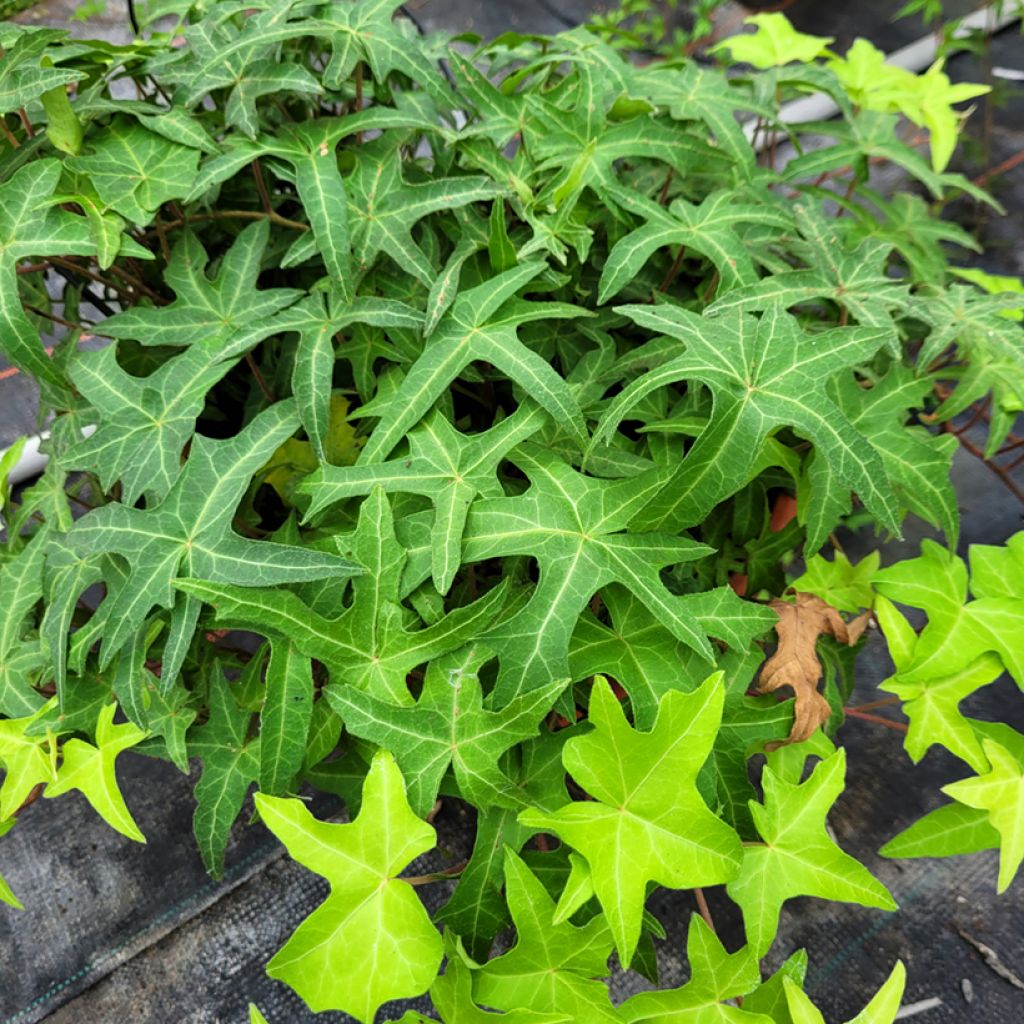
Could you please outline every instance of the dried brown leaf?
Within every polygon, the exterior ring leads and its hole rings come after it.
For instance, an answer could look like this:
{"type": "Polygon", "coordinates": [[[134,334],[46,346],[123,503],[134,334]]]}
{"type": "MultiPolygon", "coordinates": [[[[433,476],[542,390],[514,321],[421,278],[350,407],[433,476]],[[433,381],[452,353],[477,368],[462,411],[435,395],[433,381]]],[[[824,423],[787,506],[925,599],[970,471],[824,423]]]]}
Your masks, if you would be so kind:
{"type": "Polygon", "coordinates": [[[769,606],[780,616],[776,628],[778,647],[762,668],[757,688],[763,693],[772,692],[784,686],[792,687],[795,695],[795,718],[787,743],[806,741],[818,726],[823,725],[831,715],[830,705],[818,689],[822,668],[816,650],[817,638],[826,633],[840,642],[852,645],[860,638],[872,616],[869,611],[846,623],[836,609],[814,594],[797,593],[795,602],[774,599],[769,606]]]}

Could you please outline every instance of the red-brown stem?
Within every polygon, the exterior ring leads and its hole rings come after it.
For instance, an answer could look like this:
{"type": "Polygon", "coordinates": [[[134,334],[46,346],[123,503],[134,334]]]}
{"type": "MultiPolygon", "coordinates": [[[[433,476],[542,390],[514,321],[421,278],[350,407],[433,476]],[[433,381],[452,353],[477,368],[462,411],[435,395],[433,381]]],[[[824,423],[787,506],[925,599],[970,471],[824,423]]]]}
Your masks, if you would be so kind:
{"type": "Polygon", "coordinates": [[[713,933],[718,934],[703,890],[699,887],[693,889],[695,899],[700,915],[713,933]]]}
{"type": "Polygon", "coordinates": [[[1013,169],[1024,162],[1024,150],[1022,150],[986,171],[974,179],[973,183],[981,187],[985,187],[990,179],[1001,175],[1013,169]]]}
{"type": "Polygon", "coordinates": [[[880,716],[875,715],[852,708],[845,709],[847,715],[887,727],[894,730],[904,733],[908,733],[908,727],[906,724],[893,721],[880,716]]]}
{"type": "Polygon", "coordinates": [[[676,275],[680,267],[685,254],[685,246],[681,245],[672,264],[658,288],[659,291],[664,293],[676,275]]]}
{"type": "Polygon", "coordinates": [[[251,167],[263,208],[268,217],[274,212],[269,194],[258,158],[252,161],[251,167]]]}
{"type": "Polygon", "coordinates": [[[24,108],[19,108],[18,112],[17,112],[27,136],[31,139],[35,137],[35,133],[33,129],[30,121],[24,108]]]}
{"type": "Polygon", "coordinates": [[[900,703],[900,698],[893,696],[880,699],[853,706],[849,706],[844,710],[848,711],[859,712],[867,711],[882,707],[900,703]]]}
{"type": "Polygon", "coordinates": [[[246,362],[254,376],[261,391],[269,403],[273,404],[276,400],[272,390],[270,389],[258,367],[251,353],[247,353],[245,357],[246,362]]]}
{"type": "Polygon", "coordinates": [[[668,192],[674,176],[674,168],[670,167],[666,175],[665,180],[659,194],[658,201],[659,205],[663,205],[667,202],[668,192]]]}
{"type": "Polygon", "coordinates": [[[21,144],[15,135],[11,131],[7,125],[4,116],[0,114],[0,128],[2,130],[5,137],[11,146],[16,149],[20,147],[21,144]]]}

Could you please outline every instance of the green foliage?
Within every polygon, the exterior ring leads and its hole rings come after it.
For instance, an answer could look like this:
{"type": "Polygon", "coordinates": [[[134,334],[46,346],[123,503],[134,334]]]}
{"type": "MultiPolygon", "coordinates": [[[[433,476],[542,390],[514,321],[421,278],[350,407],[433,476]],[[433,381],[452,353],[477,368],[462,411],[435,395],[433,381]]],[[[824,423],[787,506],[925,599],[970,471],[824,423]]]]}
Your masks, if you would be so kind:
{"type": "MultiPolygon", "coordinates": [[[[720,49],[754,68],[728,74],[685,57],[715,0],[705,0],[689,35],[627,1],[620,17],[544,39],[511,34],[476,47],[417,35],[393,1],[214,3],[181,8],[181,29],[117,48],[15,25],[0,28],[0,350],[38,383],[50,463],[40,480],[12,496],[8,479],[21,447],[0,456],[0,836],[44,796],[78,789],[115,830],[142,841],[116,776],[132,749],[196,771],[194,830],[205,866],[218,877],[253,788],[258,816],[332,891],[268,966],[315,1010],[341,1010],[369,1023],[384,1002],[427,993],[443,1022],[682,1021],[813,1024],[821,1019],[802,992],[806,953],[764,979],[757,960],[773,946],[782,903],[802,895],[892,909],[888,890],[832,840],[826,820],[845,783],[845,758],[822,731],[791,745],[795,700],[752,690],[787,585],[828,602],[829,623],[873,609],[897,667],[882,687],[905,705],[911,759],[940,743],[974,774],[945,788],[952,800],[885,845],[886,856],[934,856],[999,847],[1003,889],[1022,861],[1024,739],[1007,726],[966,718],[959,704],[1005,670],[1024,686],[1024,537],[970,551],[970,568],[936,543],[894,567],[820,553],[841,526],[897,533],[908,514],[932,522],[955,548],[960,518],[948,471],[956,441],[938,426],[991,395],[990,452],[999,449],[1024,403],[1020,282],[949,266],[950,250],[976,243],[937,211],[950,198],[986,195],[946,167],[971,86],[952,86],[938,65],[921,77],[890,73],[862,40],[842,58],[774,13],[720,49]],[[690,981],[612,1004],[609,959],[656,982],[660,926],[644,905],[655,889],[720,886],[744,916],[746,944],[729,952],[699,916],[689,923],[690,981]],[[789,127],[799,154],[783,167],[750,141],[809,87],[842,101],[836,122],[789,127]],[[470,859],[454,866],[428,820],[438,800],[476,828],[470,859]],[[899,165],[926,194],[877,195],[870,176],[879,158],[899,165]],[[899,113],[931,132],[932,166],[896,134],[899,113]],[[338,822],[318,821],[300,800],[314,789],[344,799],[338,822]],[[671,58],[637,67],[623,54],[653,45],[671,58]],[[441,909],[415,890],[444,881],[451,891],[441,909]],[[896,605],[920,608],[929,620],[918,635],[896,605]]],[[[810,640],[798,652],[806,674],[823,662],[830,737],[841,722],[854,649],[810,640]]],[[[903,989],[900,967],[857,1021],[890,1022],[903,989]]],[[[21,906],[1,878],[0,901],[21,906]]]]}

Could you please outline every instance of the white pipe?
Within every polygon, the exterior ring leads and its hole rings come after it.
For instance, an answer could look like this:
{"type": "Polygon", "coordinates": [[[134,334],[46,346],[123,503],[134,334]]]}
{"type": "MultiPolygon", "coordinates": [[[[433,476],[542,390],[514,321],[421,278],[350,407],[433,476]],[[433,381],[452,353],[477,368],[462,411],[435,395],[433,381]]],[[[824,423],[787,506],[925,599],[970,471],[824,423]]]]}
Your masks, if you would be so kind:
{"type": "MultiPolygon", "coordinates": [[[[45,431],[40,434],[34,435],[27,438],[18,461],[8,474],[8,484],[16,485],[42,473],[50,457],[39,450],[42,442],[48,440],[50,436],[49,431],[45,431]]],[[[96,431],[95,425],[87,425],[82,428],[81,433],[83,437],[87,437],[96,431]]],[[[0,450],[0,460],[4,457],[9,449],[0,450]]]]}
{"type": "MultiPolygon", "coordinates": [[[[823,93],[816,93],[784,105],[779,112],[779,120],[788,124],[799,124],[830,119],[839,112],[839,108],[829,96],[823,93]]],[[[989,36],[1018,21],[1024,12],[1020,4],[1008,6],[998,18],[991,8],[983,8],[963,18],[953,38],[962,38],[980,28],[989,36]]],[[[933,63],[938,53],[939,39],[932,33],[890,54],[885,63],[913,72],[922,71],[933,63]]],[[[754,147],[759,151],[786,137],[781,133],[762,133],[754,147]]],[[[748,140],[753,141],[757,126],[753,121],[743,127],[748,140]]]]}

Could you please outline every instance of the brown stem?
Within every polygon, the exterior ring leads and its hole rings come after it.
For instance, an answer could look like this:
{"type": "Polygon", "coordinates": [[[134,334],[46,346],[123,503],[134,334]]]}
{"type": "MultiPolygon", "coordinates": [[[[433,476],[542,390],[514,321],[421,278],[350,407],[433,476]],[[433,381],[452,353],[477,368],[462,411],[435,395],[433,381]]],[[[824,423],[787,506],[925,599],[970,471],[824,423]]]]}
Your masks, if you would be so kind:
{"type": "Polygon", "coordinates": [[[269,193],[265,182],[260,164],[258,159],[253,159],[251,166],[254,177],[263,208],[268,217],[274,213],[269,193]]]}
{"type": "Polygon", "coordinates": [[[14,813],[15,817],[32,804],[41,796],[45,787],[43,783],[38,783],[32,788],[27,796],[22,803],[14,813]]]}
{"type": "Polygon", "coordinates": [[[908,733],[908,727],[906,724],[893,721],[880,716],[861,711],[855,708],[846,708],[845,711],[847,715],[887,727],[894,730],[904,733],[908,733]]]}
{"type": "MultiPolygon", "coordinates": [[[[162,225],[163,230],[167,231],[179,228],[189,223],[208,220],[229,219],[260,219],[267,218],[273,223],[280,226],[303,232],[309,229],[308,225],[284,217],[274,212],[268,213],[261,211],[233,210],[220,210],[202,214],[187,215],[162,225]]],[[[144,239],[153,237],[158,234],[157,230],[151,230],[139,236],[144,239]]]]}
{"type": "Polygon", "coordinates": [[[985,187],[990,179],[1001,175],[1013,169],[1024,162],[1024,150],[1021,150],[994,167],[989,169],[974,179],[972,182],[980,187],[985,187]]]}
{"type": "Polygon", "coordinates": [[[900,699],[896,695],[864,703],[859,705],[847,707],[845,710],[849,712],[867,711],[882,707],[900,703],[900,699]]]}
{"type": "Polygon", "coordinates": [[[701,916],[713,933],[718,934],[703,890],[701,887],[695,887],[693,891],[698,910],[701,916]]]}
{"type": "Polygon", "coordinates": [[[82,324],[73,322],[60,317],[55,314],[49,313],[33,305],[23,302],[24,308],[29,311],[48,320],[74,330],[84,331],[86,329],[82,324]]]}
{"type": "Polygon", "coordinates": [[[658,288],[659,291],[664,293],[676,275],[680,267],[686,251],[685,246],[680,246],[675,258],[673,262],[658,288]]]}
{"type": "Polygon", "coordinates": [[[35,138],[35,132],[32,127],[31,123],[24,108],[22,106],[17,112],[23,127],[29,139],[35,138]]]}
{"type": "Polygon", "coordinates": [[[7,125],[4,115],[0,115],[0,128],[2,128],[3,133],[10,145],[15,149],[20,148],[21,144],[7,125]]]}
{"type": "Polygon", "coordinates": [[[658,201],[659,205],[665,205],[668,197],[668,192],[674,176],[674,168],[670,167],[667,173],[662,187],[659,194],[658,201]]]}
{"type": "Polygon", "coordinates": [[[466,867],[469,861],[464,861],[449,869],[417,876],[405,877],[400,878],[400,880],[410,885],[416,886],[449,879],[462,873],[466,867]]]}
{"type": "Polygon", "coordinates": [[[254,376],[259,387],[267,401],[272,405],[276,400],[274,394],[266,382],[262,374],[251,353],[246,353],[245,360],[254,376]]]}

